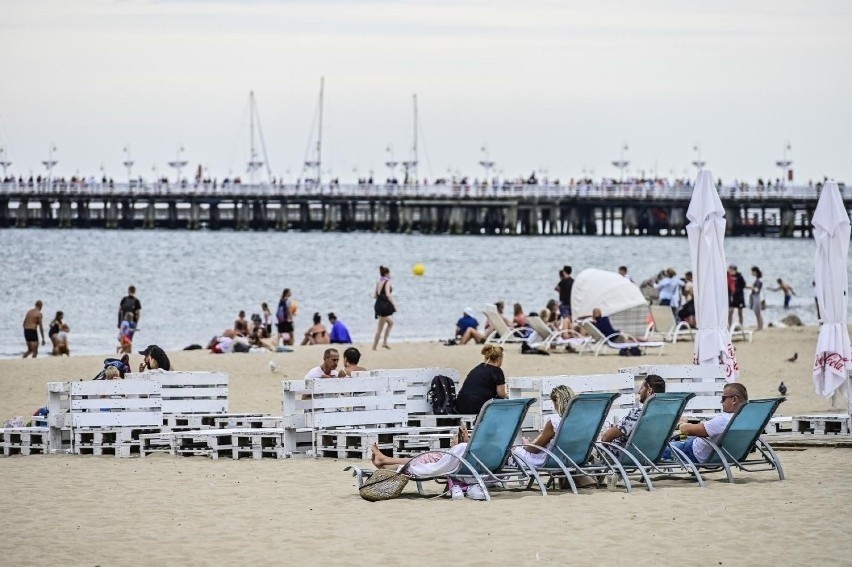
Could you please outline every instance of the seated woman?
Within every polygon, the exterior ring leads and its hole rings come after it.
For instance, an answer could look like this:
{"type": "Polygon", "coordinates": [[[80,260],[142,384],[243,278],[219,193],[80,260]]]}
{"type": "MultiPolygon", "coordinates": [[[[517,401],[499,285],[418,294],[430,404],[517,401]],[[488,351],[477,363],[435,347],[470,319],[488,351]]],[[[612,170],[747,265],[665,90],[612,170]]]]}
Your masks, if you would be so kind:
{"type": "Polygon", "coordinates": [[[322,322],[322,317],[318,312],[313,314],[313,324],[305,333],[301,345],[330,344],[330,338],[326,329],[322,322]]]}
{"type": "Polygon", "coordinates": [[[527,317],[524,313],[522,306],[518,303],[515,303],[513,309],[513,326],[516,328],[520,328],[527,327],[528,323],[527,321],[527,317]]]}
{"type": "Polygon", "coordinates": [[[238,314],[238,318],[235,320],[233,328],[235,336],[248,336],[250,331],[249,328],[249,323],[245,317],[245,311],[241,310],[238,314]]]}
{"type": "Polygon", "coordinates": [[[566,386],[562,385],[553,389],[550,394],[550,398],[554,405],[555,414],[551,415],[546,422],[542,431],[536,438],[531,440],[522,436],[523,447],[513,447],[513,453],[519,457],[523,462],[537,468],[543,466],[547,458],[547,453],[540,449],[552,450],[555,440],[555,434],[570,401],[574,396],[573,391],[566,386]]]}
{"type": "Polygon", "coordinates": [[[478,414],[483,406],[488,400],[496,398],[507,398],[508,394],[504,374],[501,367],[503,360],[503,347],[494,345],[487,345],[480,350],[485,360],[471,370],[464,381],[457,397],[456,404],[457,411],[461,414],[478,414]]]}

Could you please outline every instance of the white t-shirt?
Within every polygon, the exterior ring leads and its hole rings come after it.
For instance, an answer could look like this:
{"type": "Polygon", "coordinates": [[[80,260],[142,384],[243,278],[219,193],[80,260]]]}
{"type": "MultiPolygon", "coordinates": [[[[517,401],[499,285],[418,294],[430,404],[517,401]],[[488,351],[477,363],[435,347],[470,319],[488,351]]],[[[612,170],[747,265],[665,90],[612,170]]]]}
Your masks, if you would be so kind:
{"type": "Polygon", "coordinates": [[[217,346],[219,347],[221,353],[228,353],[232,352],[233,348],[233,344],[234,340],[232,338],[224,336],[220,336],[217,342],[217,346]]]}
{"type": "MultiPolygon", "coordinates": [[[[734,414],[732,413],[722,413],[703,423],[708,436],[707,438],[715,444],[718,444],[718,441],[734,414]]],[[[713,451],[712,447],[704,438],[696,437],[693,443],[693,452],[697,460],[702,463],[708,461],[713,451]]]]}
{"type": "MultiPolygon", "coordinates": [[[[321,366],[317,366],[308,371],[305,376],[305,379],[313,379],[322,378],[326,377],[324,372],[321,366]]],[[[338,370],[332,370],[330,374],[331,377],[338,377],[338,370]]]]}

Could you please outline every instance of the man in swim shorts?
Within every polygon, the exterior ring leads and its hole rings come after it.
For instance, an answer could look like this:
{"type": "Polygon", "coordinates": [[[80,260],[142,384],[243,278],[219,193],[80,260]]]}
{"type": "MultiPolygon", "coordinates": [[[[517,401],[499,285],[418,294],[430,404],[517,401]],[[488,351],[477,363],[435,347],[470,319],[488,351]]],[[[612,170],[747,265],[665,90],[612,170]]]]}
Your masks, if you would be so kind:
{"type": "Polygon", "coordinates": [[[42,300],[37,300],[33,309],[28,310],[23,321],[24,336],[27,347],[27,351],[23,355],[23,359],[31,355],[36,359],[38,352],[38,341],[39,331],[41,334],[41,344],[44,345],[45,341],[43,329],[43,317],[41,312],[43,305],[42,300]]]}

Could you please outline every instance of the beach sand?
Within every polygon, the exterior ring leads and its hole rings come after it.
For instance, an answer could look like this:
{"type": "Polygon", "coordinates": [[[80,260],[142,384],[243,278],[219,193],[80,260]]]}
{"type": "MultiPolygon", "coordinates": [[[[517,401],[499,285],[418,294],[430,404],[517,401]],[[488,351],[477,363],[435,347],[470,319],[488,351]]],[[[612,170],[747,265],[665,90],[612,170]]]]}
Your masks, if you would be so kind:
{"type": "MultiPolygon", "coordinates": [[[[738,474],[735,486],[712,474],[705,490],[686,480],[660,480],[653,492],[637,490],[632,494],[593,489],[572,493],[498,492],[491,503],[410,497],[413,485],[396,501],[369,503],[358,497],[353,478],[342,470],[350,461],[326,459],[250,460],[156,457],[124,459],[58,455],[0,458],[0,536],[5,543],[3,564],[119,565],[294,564],[453,564],[474,565],[551,563],[576,565],[686,563],[693,565],[846,565],[852,548],[844,523],[852,510],[852,487],[848,482],[851,451],[839,448],[811,448],[779,452],[788,478],[782,483],[772,473],[738,474]]],[[[771,329],[756,334],[753,344],[736,343],[743,381],[753,398],[775,396],[781,380],[790,388],[781,415],[830,411],[829,401],[816,396],[810,375],[817,332],[815,328],[771,329]],[[786,362],[796,352],[798,362],[786,362]]],[[[280,380],[301,377],[321,360],[323,347],[297,347],[294,353],[211,355],[203,351],[169,353],[174,366],[183,370],[216,370],[230,373],[230,411],[280,413],[280,380]],[[280,365],[277,374],[268,370],[270,358],[280,365]]],[[[26,415],[46,403],[46,382],[91,378],[100,370],[103,356],[0,361],[0,418],[26,415]]],[[[692,342],[679,342],[659,356],[632,357],[575,355],[523,356],[517,347],[508,348],[503,367],[507,376],[604,373],[639,364],[685,364],[692,361],[692,342]]],[[[435,343],[392,343],[393,349],[374,352],[364,345],[362,363],[367,368],[450,367],[466,372],[481,359],[477,345],[448,347],[435,343]]]]}

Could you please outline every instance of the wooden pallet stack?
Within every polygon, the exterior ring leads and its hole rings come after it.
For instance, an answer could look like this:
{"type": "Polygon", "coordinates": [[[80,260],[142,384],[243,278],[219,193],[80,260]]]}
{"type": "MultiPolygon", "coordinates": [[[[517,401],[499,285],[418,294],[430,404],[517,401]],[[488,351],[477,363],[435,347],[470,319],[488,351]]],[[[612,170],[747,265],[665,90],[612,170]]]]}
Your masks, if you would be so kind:
{"type": "Polygon", "coordinates": [[[0,429],[0,442],[3,456],[47,454],[48,450],[48,433],[49,431],[47,427],[12,427],[0,429]]]}

